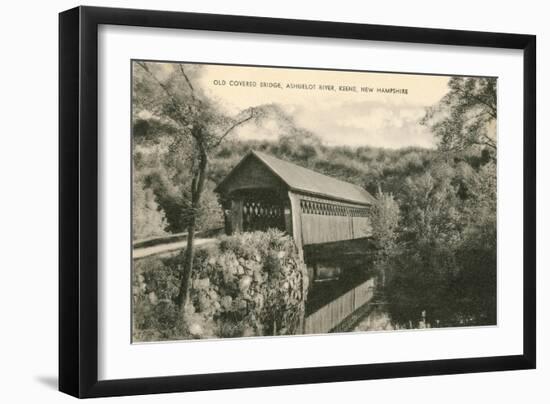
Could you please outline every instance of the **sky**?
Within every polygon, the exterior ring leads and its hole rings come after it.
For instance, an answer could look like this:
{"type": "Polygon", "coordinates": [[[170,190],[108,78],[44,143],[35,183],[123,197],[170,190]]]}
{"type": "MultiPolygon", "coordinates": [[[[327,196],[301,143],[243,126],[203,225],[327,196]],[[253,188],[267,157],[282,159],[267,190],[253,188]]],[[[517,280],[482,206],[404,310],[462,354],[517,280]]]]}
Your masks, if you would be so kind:
{"type": "MultiPolygon", "coordinates": [[[[439,76],[387,73],[358,72],[218,65],[203,65],[199,82],[208,97],[213,98],[229,114],[236,115],[245,108],[274,103],[279,104],[295,121],[297,125],[314,133],[327,145],[367,146],[397,148],[412,146],[435,147],[435,139],[428,129],[419,123],[427,107],[435,104],[446,94],[449,77],[439,76]],[[392,92],[377,92],[378,88],[399,90],[392,92]],[[262,83],[270,83],[278,87],[261,87],[262,83]],[[371,92],[360,90],[369,87],[371,92]]],[[[265,122],[260,125],[244,125],[234,135],[244,139],[277,139],[281,131],[274,122],[265,122]]]]}

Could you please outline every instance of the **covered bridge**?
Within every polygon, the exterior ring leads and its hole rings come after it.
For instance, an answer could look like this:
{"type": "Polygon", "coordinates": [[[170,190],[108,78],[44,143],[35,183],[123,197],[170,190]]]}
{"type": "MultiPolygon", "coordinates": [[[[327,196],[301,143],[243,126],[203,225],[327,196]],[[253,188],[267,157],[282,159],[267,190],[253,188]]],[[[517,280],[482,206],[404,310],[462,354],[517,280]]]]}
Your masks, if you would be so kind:
{"type": "Polygon", "coordinates": [[[305,168],[257,151],[251,151],[240,161],[214,191],[221,194],[224,206],[227,233],[276,228],[285,231],[292,236],[299,247],[310,245],[368,237],[371,233],[369,218],[369,209],[375,202],[375,198],[361,187],[305,168]]]}

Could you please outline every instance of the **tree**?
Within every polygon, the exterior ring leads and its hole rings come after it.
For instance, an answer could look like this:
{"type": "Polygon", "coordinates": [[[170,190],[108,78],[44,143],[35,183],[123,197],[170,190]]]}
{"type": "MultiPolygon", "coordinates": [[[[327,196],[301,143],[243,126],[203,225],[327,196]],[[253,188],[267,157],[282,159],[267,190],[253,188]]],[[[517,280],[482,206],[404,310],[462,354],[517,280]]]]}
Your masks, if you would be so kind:
{"type": "Polygon", "coordinates": [[[373,213],[371,218],[372,230],[372,234],[379,251],[380,258],[385,259],[393,252],[397,238],[397,230],[400,217],[400,209],[392,194],[384,193],[379,189],[376,195],[377,202],[373,208],[373,213]]]}
{"type": "Polygon", "coordinates": [[[197,227],[197,216],[202,207],[201,202],[205,186],[210,155],[236,128],[258,118],[257,108],[248,108],[235,117],[230,117],[222,113],[218,107],[201,91],[200,87],[193,84],[194,78],[198,79],[201,72],[200,66],[191,66],[179,63],[171,64],[147,62],[134,62],[134,120],[148,120],[163,128],[164,132],[172,138],[168,147],[174,157],[175,165],[180,172],[191,178],[184,196],[189,202],[189,215],[187,223],[187,240],[181,285],[177,299],[178,307],[183,311],[188,299],[194,256],[194,238],[197,227]]]}
{"type": "Polygon", "coordinates": [[[386,270],[390,260],[395,254],[397,236],[397,232],[400,216],[399,206],[391,193],[382,193],[380,186],[376,195],[377,203],[373,206],[373,210],[371,216],[372,236],[374,240],[375,244],[378,249],[376,259],[381,277],[381,284],[385,287],[386,281],[386,270]]]}
{"type": "Polygon", "coordinates": [[[492,160],[496,160],[496,123],[497,115],[496,78],[452,77],[448,83],[449,91],[437,104],[427,109],[421,123],[429,127],[439,140],[439,146],[442,151],[451,152],[460,152],[474,148],[478,148],[489,154],[492,160]]]}
{"type": "Polygon", "coordinates": [[[407,240],[416,243],[420,242],[430,245],[445,245],[449,248],[457,242],[460,237],[460,213],[458,209],[460,205],[457,195],[457,187],[453,185],[454,169],[445,163],[433,164],[431,169],[422,174],[406,178],[403,185],[403,201],[402,205],[403,215],[403,231],[407,240]]]}

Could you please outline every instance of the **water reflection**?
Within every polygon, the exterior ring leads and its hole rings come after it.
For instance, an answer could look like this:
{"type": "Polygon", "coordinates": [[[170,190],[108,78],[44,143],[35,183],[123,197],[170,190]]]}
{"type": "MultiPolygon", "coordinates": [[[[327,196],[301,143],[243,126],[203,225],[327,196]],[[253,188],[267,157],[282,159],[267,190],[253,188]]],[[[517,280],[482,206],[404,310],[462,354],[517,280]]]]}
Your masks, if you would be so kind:
{"type": "Polygon", "coordinates": [[[362,263],[357,263],[350,260],[336,260],[326,260],[313,262],[308,265],[308,270],[310,274],[310,288],[306,304],[306,315],[310,314],[329,303],[342,296],[346,293],[370,279],[377,277],[372,268],[362,263]]]}
{"type": "MultiPolygon", "coordinates": [[[[350,240],[350,241],[313,246],[307,246],[304,251],[310,279],[310,288],[306,304],[306,316],[310,316],[331,304],[335,312],[343,313],[347,316],[341,325],[331,330],[335,332],[360,331],[372,331],[486,325],[496,324],[496,288],[491,274],[475,277],[466,271],[457,275],[449,275],[444,270],[434,274],[405,254],[384,265],[376,264],[372,254],[373,249],[368,240],[350,240]],[[370,279],[376,279],[372,298],[368,302],[369,307],[359,307],[349,293],[370,279]],[[350,306],[355,310],[353,317],[348,316],[350,306]]],[[[335,322],[337,316],[331,314],[331,324],[335,322]]]]}

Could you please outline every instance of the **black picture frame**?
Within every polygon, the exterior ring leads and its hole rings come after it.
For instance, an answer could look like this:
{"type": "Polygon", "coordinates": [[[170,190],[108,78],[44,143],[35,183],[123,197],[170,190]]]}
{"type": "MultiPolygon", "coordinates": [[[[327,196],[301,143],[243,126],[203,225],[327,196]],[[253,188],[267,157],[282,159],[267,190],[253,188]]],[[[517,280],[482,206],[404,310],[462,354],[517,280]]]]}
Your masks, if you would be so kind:
{"type": "Polygon", "coordinates": [[[96,397],[314,383],[525,369],[533,369],[536,365],[536,154],[536,36],[528,35],[403,27],[255,17],[107,8],[76,7],[59,14],[59,298],[59,390],[77,397],[96,397]],[[523,111],[524,172],[523,287],[523,353],[519,355],[490,357],[289,369],[98,381],[98,93],[98,28],[100,24],[317,37],[447,45],[518,49],[523,51],[524,68],[523,111]]]}

